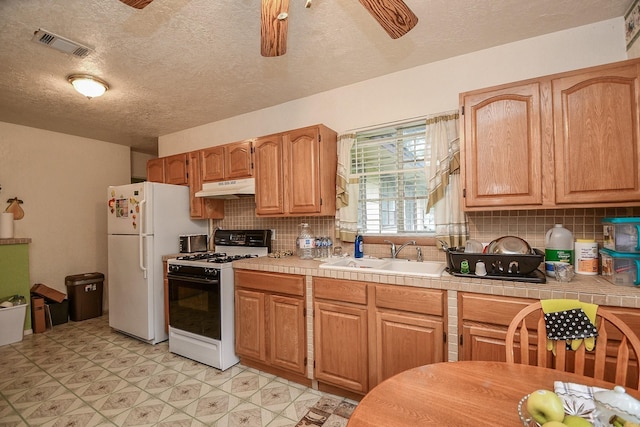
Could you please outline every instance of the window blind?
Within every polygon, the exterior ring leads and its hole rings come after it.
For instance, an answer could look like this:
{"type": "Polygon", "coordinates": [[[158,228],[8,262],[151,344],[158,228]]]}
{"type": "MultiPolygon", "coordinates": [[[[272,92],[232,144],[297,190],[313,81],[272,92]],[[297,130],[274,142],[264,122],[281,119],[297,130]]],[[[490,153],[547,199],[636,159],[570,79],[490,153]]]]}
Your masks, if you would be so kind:
{"type": "Polygon", "coordinates": [[[431,148],[425,137],[425,122],[420,121],[358,132],[351,154],[352,173],[359,178],[358,217],[358,226],[363,234],[432,234],[436,231],[432,212],[426,212],[428,196],[427,180],[425,170],[430,158],[431,148]]]}

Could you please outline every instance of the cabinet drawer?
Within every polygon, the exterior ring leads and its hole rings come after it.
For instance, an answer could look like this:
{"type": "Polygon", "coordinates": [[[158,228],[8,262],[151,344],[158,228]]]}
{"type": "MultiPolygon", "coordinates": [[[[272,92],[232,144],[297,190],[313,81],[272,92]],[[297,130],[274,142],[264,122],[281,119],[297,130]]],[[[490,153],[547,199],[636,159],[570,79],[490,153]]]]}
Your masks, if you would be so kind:
{"type": "Polygon", "coordinates": [[[386,308],[438,316],[443,316],[444,312],[443,299],[443,295],[442,291],[432,290],[402,286],[397,286],[377,285],[376,288],[375,298],[376,306],[380,308],[386,308]]]}
{"type": "Polygon", "coordinates": [[[296,275],[272,273],[261,272],[245,270],[235,270],[234,273],[236,287],[248,288],[252,289],[284,294],[299,296],[304,296],[304,276],[296,275]]]}
{"type": "Polygon", "coordinates": [[[522,309],[537,300],[521,298],[503,297],[486,295],[461,293],[459,297],[460,304],[459,311],[462,315],[462,319],[497,325],[508,326],[517,313],[522,309]]]}
{"type": "Polygon", "coordinates": [[[314,278],[314,297],[317,299],[323,299],[354,303],[357,304],[367,304],[367,283],[361,282],[333,279],[321,278],[314,278]]]}

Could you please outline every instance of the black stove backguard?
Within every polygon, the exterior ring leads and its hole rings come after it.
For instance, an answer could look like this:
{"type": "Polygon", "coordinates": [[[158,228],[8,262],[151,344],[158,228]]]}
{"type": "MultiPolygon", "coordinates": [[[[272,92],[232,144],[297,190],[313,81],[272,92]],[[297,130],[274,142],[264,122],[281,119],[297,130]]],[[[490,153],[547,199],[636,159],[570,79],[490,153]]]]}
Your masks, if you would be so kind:
{"type": "Polygon", "coordinates": [[[217,229],[214,234],[214,243],[216,247],[226,246],[243,247],[266,247],[269,253],[272,253],[271,236],[271,230],[227,230],[217,229]]]}

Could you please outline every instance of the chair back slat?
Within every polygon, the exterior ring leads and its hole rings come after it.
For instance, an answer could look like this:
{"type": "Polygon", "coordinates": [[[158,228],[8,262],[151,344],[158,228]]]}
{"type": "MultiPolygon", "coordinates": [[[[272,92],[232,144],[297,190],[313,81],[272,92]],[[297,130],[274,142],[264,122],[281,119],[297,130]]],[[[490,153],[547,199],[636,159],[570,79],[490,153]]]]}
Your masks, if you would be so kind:
{"type": "Polygon", "coordinates": [[[520,332],[520,348],[521,364],[529,365],[529,336],[528,329],[526,323],[526,318],[524,318],[521,325],[520,332]]]}
{"type": "Polygon", "coordinates": [[[599,379],[604,379],[605,370],[607,357],[606,356],[607,345],[609,341],[607,327],[604,319],[600,316],[597,328],[598,328],[598,336],[596,339],[597,345],[595,346],[594,353],[595,360],[594,369],[594,378],[599,379]]]}
{"type": "Polygon", "coordinates": [[[574,371],[575,373],[581,375],[585,375],[586,348],[585,344],[580,346],[575,352],[574,371]]]}
{"type": "Polygon", "coordinates": [[[556,353],[554,359],[554,365],[556,370],[565,371],[566,369],[566,341],[562,340],[555,340],[554,343],[556,353]]]}
{"type": "MultiPolygon", "coordinates": [[[[537,327],[537,332],[538,336],[537,343],[537,349],[545,349],[547,344],[546,327],[542,310],[539,310],[540,314],[538,318],[537,327]]],[[[548,367],[548,360],[546,351],[537,351],[537,366],[548,367]]]]}
{"type": "Polygon", "coordinates": [[[627,337],[623,336],[621,343],[618,349],[617,358],[619,362],[616,366],[616,383],[622,384],[626,382],[629,360],[629,348],[627,342],[627,337]]]}
{"type": "Polygon", "coordinates": [[[515,363],[514,352],[517,336],[520,347],[520,362],[524,364],[534,363],[547,368],[550,360],[555,369],[563,371],[569,370],[580,375],[588,375],[598,379],[613,381],[611,377],[605,378],[608,364],[611,371],[611,364],[615,364],[615,383],[640,390],[640,339],[627,324],[615,315],[602,307],[598,308],[596,321],[598,332],[594,351],[586,351],[584,343],[575,351],[566,351],[566,341],[559,340],[553,342],[555,353],[552,357],[547,349],[546,327],[541,302],[536,302],[522,309],[512,320],[508,328],[506,338],[506,359],[508,363],[515,363]],[[526,317],[536,312],[540,313],[535,328],[537,335],[534,348],[531,341],[531,333],[527,324],[526,317]],[[634,376],[629,378],[630,361],[635,358],[635,372],[634,376]],[[536,349],[535,363],[531,359],[529,352],[536,349]]]}

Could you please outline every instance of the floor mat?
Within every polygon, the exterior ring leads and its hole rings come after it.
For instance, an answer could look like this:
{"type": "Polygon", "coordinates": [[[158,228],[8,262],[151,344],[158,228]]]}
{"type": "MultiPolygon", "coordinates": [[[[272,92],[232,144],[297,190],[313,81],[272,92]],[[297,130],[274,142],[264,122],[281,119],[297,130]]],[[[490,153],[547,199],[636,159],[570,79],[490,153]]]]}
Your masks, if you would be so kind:
{"type": "Polygon", "coordinates": [[[345,427],[357,404],[347,401],[329,397],[323,397],[312,407],[308,411],[302,419],[298,423],[295,427],[345,427]]]}

